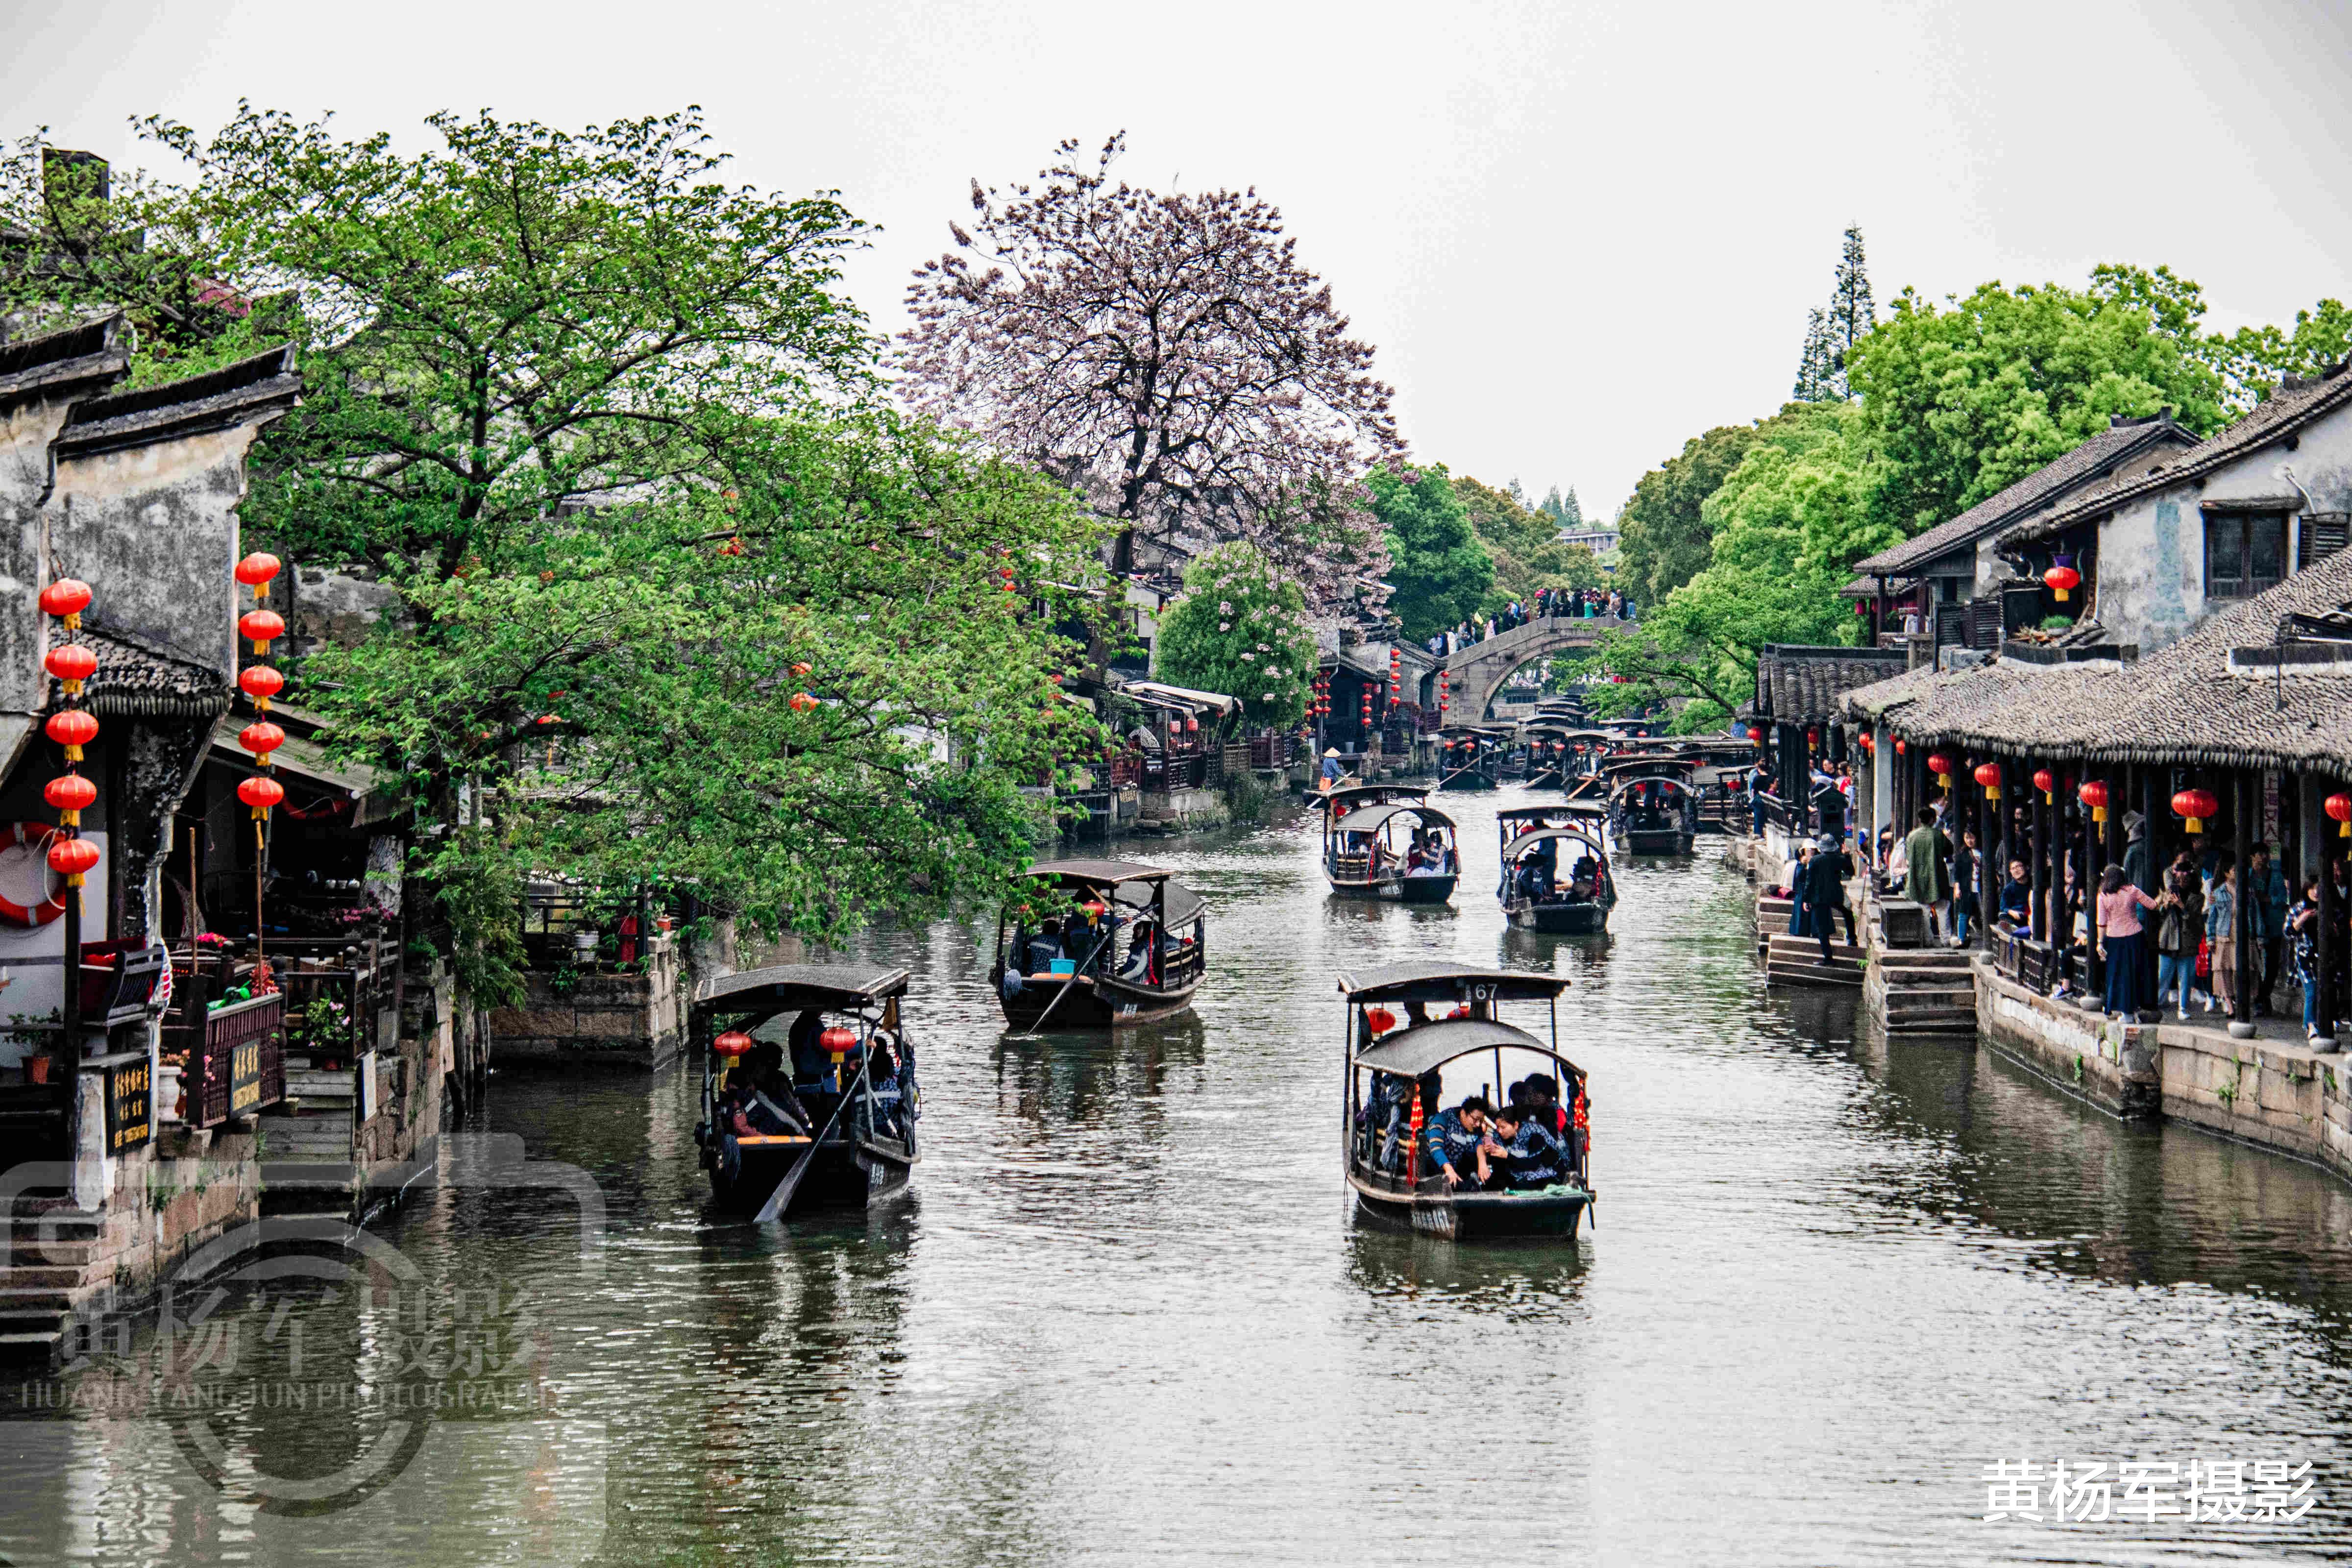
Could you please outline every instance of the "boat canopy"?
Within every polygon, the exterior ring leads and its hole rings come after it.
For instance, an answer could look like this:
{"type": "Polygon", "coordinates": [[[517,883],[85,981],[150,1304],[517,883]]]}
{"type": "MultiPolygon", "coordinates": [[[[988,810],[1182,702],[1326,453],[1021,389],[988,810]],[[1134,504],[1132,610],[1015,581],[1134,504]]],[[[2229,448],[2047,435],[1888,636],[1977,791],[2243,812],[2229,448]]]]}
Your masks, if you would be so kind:
{"type": "Polygon", "coordinates": [[[830,965],[786,964],[708,978],[697,984],[691,1005],[698,1014],[796,1011],[813,1008],[849,1012],[905,993],[910,974],[905,968],[843,964],[830,965]]]}
{"type": "Polygon", "coordinates": [[[1339,787],[1323,793],[1321,798],[1327,805],[1344,804],[1353,807],[1369,804],[1381,804],[1391,801],[1417,801],[1425,798],[1430,791],[1424,786],[1393,784],[1372,784],[1339,787]]]}
{"type": "MultiPolygon", "coordinates": [[[[1183,924],[1194,919],[1204,907],[1204,901],[1198,893],[1170,878],[1165,883],[1164,915],[1167,923],[1171,926],[1183,924]]],[[[1153,904],[1152,885],[1150,881],[1133,880],[1118,885],[1113,891],[1113,900],[1123,908],[1139,912],[1148,912],[1153,904]]]]}
{"type": "Polygon", "coordinates": [[[1654,784],[1685,794],[1694,793],[1691,784],[1684,779],[1669,774],[1653,774],[1628,777],[1620,780],[1612,791],[1612,801],[1643,785],[1654,784]]]}
{"type": "Polygon", "coordinates": [[[1412,816],[1425,824],[1451,828],[1455,826],[1452,818],[1432,807],[1412,802],[1370,807],[1351,814],[1335,826],[1334,832],[1345,834],[1360,834],[1376,832],[1391,820],[1401,816],[1412,816]]]}
{"type": "Polygon", "coordinates": [[[1436,1021],[1390,1034],[1356,1055],[1356,1068],[1415,1079],[1462,1057],[1484,1051],[1503,1048],[1525,1049],[1565,1064],[1567,1059],[1551,1047],[1518,1027],[1489,1019],[1454,1019],[1436,1021]]]}
{"type": "Polygon", "coordinates": [[[1601,772],[1614,773],[1645,768],[1680,771],[1692,769],[1701,764],[1697,760],[1683,756],[1657,753],[1639,753],[1614,757],[1604,761],[1601,772]]]}
{"type": "Polygon", "coordinates": [[[1567,800],[1550,805],[1514,808],[1496,813],[1497,823],[1507,823],[1541,820],[1558,816],[1571,816],[1595,818],[1606,817],[1606,806],[1591,802],[1567,800]]]}
{"type": "Polygon", "coordinates": [[[1057,880],[1066,886],[1087,888],[1114,887],[1129,882],[1171,879],[1171,871],[1141,864],[1097,859],[1075,859],[1034,864],[1030,869],[1029,876],[1057,880]]]}
{"type": "Polygon", "coordinates": [[[1571,984],[1565,977],[1532,972],[1465,968],[1444,961],[1425,960],[1406,962],[1339,975],[1339,990],[1353,1003],[1365,1004],[1376,1001],[1448,1003],[1468,999],[1474,990],[1483,990],[1486,998],[1494,1001],[1555,1000],[1571,984]]]}
{"type": "Polygon", "coordinates": [[[1527,849],[1541,842],[1566,839],[1599,851],[1601,847],[1591,830],[1579,827],[1539,828],[1521,835],[1507,842],[1500,851],[1506,865],[1515,860],[1527,849]]]}

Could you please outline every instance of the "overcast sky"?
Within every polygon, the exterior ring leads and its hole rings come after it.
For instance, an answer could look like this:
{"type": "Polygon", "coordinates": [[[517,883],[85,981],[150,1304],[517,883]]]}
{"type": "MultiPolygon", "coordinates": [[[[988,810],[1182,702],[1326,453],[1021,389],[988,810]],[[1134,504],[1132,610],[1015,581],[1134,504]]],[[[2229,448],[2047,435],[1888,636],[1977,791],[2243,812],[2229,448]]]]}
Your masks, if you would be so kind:
{"type": "Polygon", "coordinates": [[[852,268],[852,289],[879,324],[896,329],[908,271],[944,246],[972,175],[996,184],[1034,173],[1057,139],[1129,131],[1128,178],[1155,186],[1254,185],[1282,207],[1303,255],[1378,350],[1416,454],[1494,482],[1575,485],[1590,511],[1612,511],[1636,479],[1706,426],[1769,414],[1789,390],[1808,309],[1826,297],[1843,226],[1861,223],[1881,306],[1907,283],[1937,297],[1986,280],[2078,282],[2099,259],[2166,262],[2205,285],[2217,326],[2278,319],[2347,287],[2338,258],[2352,256],[2351,5],[1977,0],[1941,5],[1694,4],[1195,4],[529,5],[423,0],[370,6],[210,0],[1,0],[0,100],[9,137],[46,123],[58,142],[140,163],[125,117],[153,110],[208,130],[243,98],[423,143],[421,116],[443,107],[573,125],[699,102],[745,180],[792,191],[832,187],[884,232],[852,268]]]}

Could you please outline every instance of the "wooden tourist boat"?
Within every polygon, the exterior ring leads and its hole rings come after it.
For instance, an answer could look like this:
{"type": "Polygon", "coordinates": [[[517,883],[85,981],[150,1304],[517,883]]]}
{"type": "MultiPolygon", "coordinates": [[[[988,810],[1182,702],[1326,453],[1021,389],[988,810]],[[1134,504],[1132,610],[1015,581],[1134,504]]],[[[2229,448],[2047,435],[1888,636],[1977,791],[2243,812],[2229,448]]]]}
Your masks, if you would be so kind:
{"type": "Polygon", "coordinates": [[[1621,778],[1612,787],[1609,801],[1612,835],[1624,854],[1635,856],[1656,855],[1686,856],[1692,854],[1697,817],[1697,793],[1685,778],[1670,773],[1654,773],[1621,778]]]}
{"type": "Polygon", "coordinates": [[[900,1016],[908,976],[905,970],[875,965],[778,965],[701,981],[688,1006],[689,1057],[702,1066],[701,1118],[695,1135],[720,1205],[769,1221],[822,1205],[864,1207],[906,1185],[919,1157],[916,1130],[919,1109],[914,1049],[900,1016]]]}
{"type": "Polygon", "coordinates": [[[1565,787],[1577,758],[1570,730],[1551,724],[1532,724],[1526,727],[1527,782],[1529,788],[1553,789],[1565,787]]]}
{"type": "Polygon", "coordinates": [[[1375,785],[1334,792],[1324,813],[1323,858],[1327,877],[1335,893],[1409,903],[1444,904],[1458,883],[1460,864],[1455,826],[1450,817],[1425,805],[1425,789],[1375,785]]]}
{"type": "Polygon", "coordinates": [[[1496,893],[1507,918],[1514,927],[1550,934],[1585,935],[1602,932],[1618,897],[1603,837],[1608,812],[1603,805],[1564,801],[1557,805],[1517,808],[1496,814],[1502,877],[1496,893]]]}
{"type": "Polygon", "coordinates": [[[1438,789],[1445,791],[1491,791],[1496,788],[1499,770],[1506,746],[1501,733],[1482,727],[1454,726],[1440,731],[1438,789]]]}
{"type": "Polygon", "coordinates": [[[1373,1225],[1459,1241],[1573,1237],[1594,1197],[1589,1169],[1586,1075],[1559,1052],[1556,1003],[1569,981],[1548,973],[1465,969],[1444,961],[1416,961],[1340,975],[1338,986],[1348,1006],[1344,1172],[1360,1215],[1373,1225]],[[1500,1105],[1508,1099],[1511,1072],[1549,1080],[1570,1123],[1560,1140],[1567,1167],[1542,1186],[1526,1190],[1486,1190],[1449,1184],[1431,1165],[1423,1148],[1423,1128],[1442,1110],[1476,1092],[1500,1105]],[[1546,1002],[1549,1017],[1549,1043],[1496,1016],[1500,1004],[1546,1002]]]}
{"type": "Polygon", "coordinates": [[[1183,1012],[1202,982],[1205,967],[1205,910],[1203,900],[1163,868],[1110,860],[1071,860],[1036,865],[1030,872],[1074,906],[1069,918],[1082,926],[1084,934],[1063,947],[1063,956],[1047,965],[1038,963],[1044,918],[1036,933],[1026,925],[1026,905],[1000,914],[995,961],[989,973],[1008,1023],[1019,1029],[1096,1030],[1148,1022],[1183,1012]]]}

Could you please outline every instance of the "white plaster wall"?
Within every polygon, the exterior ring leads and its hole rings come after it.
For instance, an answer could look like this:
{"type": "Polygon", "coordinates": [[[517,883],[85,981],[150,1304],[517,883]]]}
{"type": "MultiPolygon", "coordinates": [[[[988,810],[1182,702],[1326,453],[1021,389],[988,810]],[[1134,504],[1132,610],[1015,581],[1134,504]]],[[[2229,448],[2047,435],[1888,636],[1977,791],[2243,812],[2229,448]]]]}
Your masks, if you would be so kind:
{"type": "MultiPolygon", "coordinates": [[[[2099,620],[2124,643],[2137,643],[2144,654],[2174,642],[2210,613],[2204,591],[2204,506],[2213,501],[2295,497],[2307,492],[2313,511],[2352,511],[2352,409],[2339,409],[2302,428],[2295,451],[2275,441],[2212,474],[2135,499],[2101,526],[2097,583],[2099,620]]],[[[2290,570],[2299,547],[2298,530],[2291,520],[2288,544],[2290,570]]]]}

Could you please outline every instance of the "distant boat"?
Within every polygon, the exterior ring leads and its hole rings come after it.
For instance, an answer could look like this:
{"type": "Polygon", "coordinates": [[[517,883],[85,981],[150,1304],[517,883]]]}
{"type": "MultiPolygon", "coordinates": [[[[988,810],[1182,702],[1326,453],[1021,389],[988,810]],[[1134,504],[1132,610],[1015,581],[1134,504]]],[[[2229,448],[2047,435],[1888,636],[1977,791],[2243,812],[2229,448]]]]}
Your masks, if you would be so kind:
{"type": "Polygon", "coordinates": [[[1140,864],[1102,860],[1070,860],[1033,866],[1030,876],[1047,881],[1069,904],[1068,920],[1082,931],[1062,945],[1063,956],[1041,970],[1032,962],[1045,912],[1033,928],[1028,906],[1017,906],[1000,913],[995,962],[990,972],[1006,1020],[1016,1028],[1103,1029],[1165,1018],[1186,1010],[1205,973],[1205,902],[1167,870],[1140,864]]]}
{"type": "Polygon", "coordinates": [[[1425,804],[1426,789],[1395,785],[1363,785],[1331,792],[1325,801],[1323,854],[1326,875],[1335,893],[1411,903],[1443,904],[1450,899],[1458,882],[1460,862],[1454,820],[1425,804]],[[1429,858],[1417,867],[1412,860],[1416,842],[1429,858]]]}
{"type": "Polygon", "coordinates": [[[1607,807],[1579,802],[1564,802],[1557,805],[1518,808],[1496,814],[1502,878],[1496,892],[1507,918],[1514,927],[1551,934],[1591,934],[1604,931],[1618,896],[1603,838],[1607,807]]]}

